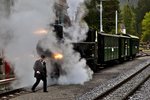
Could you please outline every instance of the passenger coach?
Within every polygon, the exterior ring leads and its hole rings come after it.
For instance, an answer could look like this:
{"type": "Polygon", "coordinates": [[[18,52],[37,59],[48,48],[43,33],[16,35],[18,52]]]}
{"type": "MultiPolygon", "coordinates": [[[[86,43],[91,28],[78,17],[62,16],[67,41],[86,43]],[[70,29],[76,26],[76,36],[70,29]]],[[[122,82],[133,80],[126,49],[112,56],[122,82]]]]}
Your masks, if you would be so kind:
{"type": "Polygon", "coordinates": [[[80,52],[81,56],[87,60],[87,64],[91,67],[92,70],[96,71],[98,67],[98,65],[104,65],[109,64],[116,61],[118,62],[122,62],[128,60],[132,59],[130,58],[135,58],[137,53],[138,53],[139,49],[139,38],[135,36],[131,35],[123,34],[118,34],[118,35],[102,33],[96,33],[96,31],[89,30],[91,31],[88,32],[88,36],[86,40],[82,42],[76,43],[74,43],[74,49],[79,52],[80,52]]]}

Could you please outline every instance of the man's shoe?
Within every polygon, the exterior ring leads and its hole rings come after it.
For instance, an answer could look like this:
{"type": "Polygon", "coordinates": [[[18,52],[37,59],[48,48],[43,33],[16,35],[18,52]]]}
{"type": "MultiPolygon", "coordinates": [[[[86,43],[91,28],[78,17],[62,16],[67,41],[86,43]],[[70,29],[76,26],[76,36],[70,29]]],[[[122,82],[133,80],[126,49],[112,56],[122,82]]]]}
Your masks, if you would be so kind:
{"type": "Polygon", "coordinates": [[[31,88],[32,92],[36,92],[36,91],[32,89],[31,88]]]}

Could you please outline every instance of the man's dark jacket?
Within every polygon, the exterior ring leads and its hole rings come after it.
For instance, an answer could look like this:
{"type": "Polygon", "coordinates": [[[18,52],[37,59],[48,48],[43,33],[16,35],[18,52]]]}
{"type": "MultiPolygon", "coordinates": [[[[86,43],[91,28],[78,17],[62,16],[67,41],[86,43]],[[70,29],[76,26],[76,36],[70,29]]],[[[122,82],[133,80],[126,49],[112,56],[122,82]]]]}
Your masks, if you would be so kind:
{"type": "Polygon", "coordinates": [[[34,73],[34,77],[38,78],[42,78],[48,76],[46,74],[47,72],[46,67],[46,63],[42,64],[44,63],[40,60],[37,60],[35,63],[33,68],[35,72],[34,73]],[[39,70],[40,73],[38,73],[39,70]]]}

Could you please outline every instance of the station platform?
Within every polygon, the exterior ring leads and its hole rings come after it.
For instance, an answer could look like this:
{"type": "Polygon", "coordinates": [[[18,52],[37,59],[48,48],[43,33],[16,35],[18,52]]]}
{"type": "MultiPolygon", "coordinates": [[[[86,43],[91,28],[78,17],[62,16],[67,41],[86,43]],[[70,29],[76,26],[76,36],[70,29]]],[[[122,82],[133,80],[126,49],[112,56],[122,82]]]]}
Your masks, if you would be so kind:
{"type": "Polygon", "coordinates": [[[26,93],[24,93],[20,95],[10,99],[11,100],[78,100],[79,97],[87,92],[100,85],[103,84],[108,81],[114,78],[115,78],[122,73],[132,69],[140,64],[145,62],[149,60],[150,58],[150,57],[140,57],[131,61],[125,62],[124,63],[113,66],[106,68],[103,69],[93,75],[93,79],[88,82],[84,83],[86,84],[81,85],[77,84],[77,85],[70,84],[72,85],[53,85],[48,87],[48,92],[43,92],[42,88],[35,92],[31,92],[31,90],[30,90],[26,93]]]}

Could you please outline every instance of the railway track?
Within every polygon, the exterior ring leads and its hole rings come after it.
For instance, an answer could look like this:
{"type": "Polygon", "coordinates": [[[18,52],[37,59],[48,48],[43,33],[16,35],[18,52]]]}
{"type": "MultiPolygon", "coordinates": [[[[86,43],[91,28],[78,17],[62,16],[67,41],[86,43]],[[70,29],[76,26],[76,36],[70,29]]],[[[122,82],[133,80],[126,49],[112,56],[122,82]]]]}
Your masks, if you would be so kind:
{"type": "Polygon", "coordinates": [[[0,100],[9,100],[9,98],[11,98],[15,96],[20,94],[22,90],[23,92],[23,89],[22,88],[16,89],[12,89],[10,85],[15,79],[16,78],[9,78],[7,79],[0,80],[0,100]]]}
{"type": "MultiPolygon", "coordinates": [[[[14,98],[21,95],[25,94],[32,93],[31,88],[32,87],[25,87],[14,89],[10,87],[11,82],[15,80],[15,78],[12,78],[8,79],[0,80],[0,84],[1,88],[2,86],[6,88],[2,90],[4,91],[1,91],[0,94],[0,100],[8,100],[12,98],[14,98]]],[[[42,87],[37,87],[37,91],[42,89],[42,87]]]]}
{"type": "Polygon", "coordinates": [[[14,78],[7,78],[9,79],[4,79],[0,80],[0,93],[2,93],[6,91],[11,89],[10,84],[12,84],[10,83],[16,79],[14,78]]]}
{"type": "Polygon", "coordinates": [[[18,96],[24,93],[25,93],[24,89],[20,88],[19,89],[15,89],[11,90],[1,93],[0,94],[0,100],[9,100],[11,98],[15,98],[13,97],[18,96]]]}
{"type": "Polygon", "coordinates": [[[143,83],[145,84],[143,84],[131,95],[126,99],[131,100],[138,100],[136,99],[141,100],[150,100],[150,94],[149,96],[150,92],[150,78],[145,82],[143,83]]]}
{"type": "Polygon", "coordinates": [[[134,94],[137,89],[146,81],[150,78],[150,61],[148,61],[147,64],[140,65],[135,69],[132,70],[127,73],[124,73],[116,78],[109,81],[103,84],[102,84],[99,86],[84,94],[77,98],[77,100],[127,100],[130,96],[134,94]]]}
{"type": "Polygon", "coordinates": [[[130,77],[126,79],[122,82],[114,87],[113,88],[102,95],[97,97],[96,100],[127,100],[127,99],[130,95],[134,94],[134,93],[146,80],[150,78],[150,72],[149,74],[150,70],[150,65],[149,65],[147,66],[146,66],[142,69],[138,71],[138,72],[134,74],[130,77]]]}

